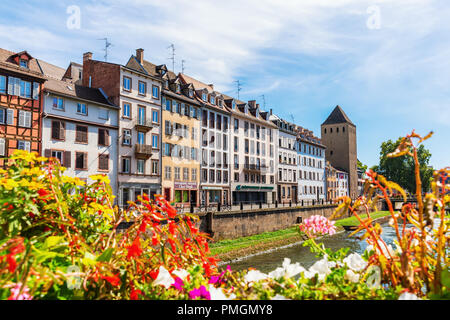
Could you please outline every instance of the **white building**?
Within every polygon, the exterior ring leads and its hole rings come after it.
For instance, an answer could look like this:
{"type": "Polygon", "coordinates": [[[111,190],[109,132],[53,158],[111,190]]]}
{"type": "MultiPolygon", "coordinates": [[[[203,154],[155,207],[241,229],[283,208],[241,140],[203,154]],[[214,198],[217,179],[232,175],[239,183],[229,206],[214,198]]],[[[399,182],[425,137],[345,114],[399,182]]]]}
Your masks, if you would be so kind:
{"type": "Polygon", "coordinates": [[[45,84],[43,104],[42,139],[42,152],[44,156],[57,158],[66,169],[65,173],[71,176],[77,177],[89,183],[91,175],[104,174],[109,177],[114,195],[117,191],[118,119],[119,107],[110,103],[101,89],[90,88],[79,85],[81,66],[72,62],[67,71],[39,60],[44,73],[48,79],[45,84]]]}
{"type": "Polygon", "coordinates": [[[325,170],[326,166],[325,155],[325,151],[326,147],[322,144],[319,138],[315,137],[311,131],[298,127],[298,132],[296,150],[297,148],[299,169],[298,174],[298,194],[299,200],[315,201],[326,200],[327,191],[326,186],[326,177],[325,170]]]}
{"type": "Polygon", "coordinates": [[[226,105],[232,116],[231,134],[232,174],[231,187],[233,204],[262,203],[273,203],[276,199],[276,181],[277,155],[276,151],[277,135],[278,131],[276,126],[269,119],[269,113],[260,111],[259,105],[253,100],[247,103],[228,97],[226,100],[226,105]]]}
{"type": "Polygon", "coordinates": [[[336,168],[336,177],[337,187],[336,189],[337,197],[349,196],[349,176],[347,172],[342,169],[338,168],[336,168]]]}
{"type": "Polygon", "coordinates": [[[278,201],[281,203],[290,203],[288,202],[297,203],[298,201],[298,182],[297,171],[298,169],[296,145],[296,140],[297,134],[295,129],[295,125],[284,120],[271,113],[269,118],[278,128],[278,164],[277,185],[278,201]]]}

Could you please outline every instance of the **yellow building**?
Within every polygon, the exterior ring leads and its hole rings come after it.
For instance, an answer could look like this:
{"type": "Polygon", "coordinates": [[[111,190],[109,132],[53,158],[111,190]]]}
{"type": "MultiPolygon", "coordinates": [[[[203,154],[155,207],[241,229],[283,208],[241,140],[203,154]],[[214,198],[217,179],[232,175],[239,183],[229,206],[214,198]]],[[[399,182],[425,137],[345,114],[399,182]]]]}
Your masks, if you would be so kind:
{"type": "Polygon", "coordinates": [[[192,85],[181,83],[178,76],[172,72],[168,71],[163,77],[162,102],[162,191],[164,196],[168,201],[185,206],[193,205],[198,207],[199,201],[200,167],[199,157],[200,151],[200,106],[194,98],[192,85]]]}

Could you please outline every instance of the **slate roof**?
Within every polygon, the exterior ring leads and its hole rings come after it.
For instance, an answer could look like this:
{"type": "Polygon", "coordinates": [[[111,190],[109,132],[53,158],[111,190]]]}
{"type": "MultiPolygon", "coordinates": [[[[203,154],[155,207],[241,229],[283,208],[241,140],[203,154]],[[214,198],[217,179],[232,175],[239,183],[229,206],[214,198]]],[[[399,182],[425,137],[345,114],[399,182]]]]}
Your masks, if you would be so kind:
{"type": "Polygon", "coordinates": [[[348,117],[339,105],[334,109],[329,116],[322,125],[336,124],[345,123],[351,124],[351,125],[355,126],[348,117]]]}

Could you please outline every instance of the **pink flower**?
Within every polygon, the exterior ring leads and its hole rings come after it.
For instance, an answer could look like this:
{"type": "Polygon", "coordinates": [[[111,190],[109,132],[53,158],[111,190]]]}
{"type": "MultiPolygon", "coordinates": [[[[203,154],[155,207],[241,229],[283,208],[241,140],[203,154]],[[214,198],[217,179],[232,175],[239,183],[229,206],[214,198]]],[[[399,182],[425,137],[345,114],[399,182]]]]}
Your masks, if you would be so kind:
{"type": "Polygon", "coordinates": [[[326,234],[332,235],[336,233],[336,228],[334,225],[334,221],[329,221],[326,217],[318,215],[314,215],[304,221],[300,226],[300,230],[304,232],[313,237],[323,235],[328,235],[326,234]]]}
{"type": "Polygon", "coordinates": [[[29,293],[29,288],[25,285],[23,288],[22,293],[20,293],[20,292],[22,285],[21,283],[17,283],[15,287],[11,289],[11,294],[8,300],[32,300],[32,296],[29,293]]]}
{"type": "Polygon", "coordinates": [[[202,285],[200,288],[194,289],[189,292],[189,298],[193,300],[194,300],[197,298],[203,298],[209,300],[211,300],[210,292],[207,291],[206,287],[202,285]]]}
{"type": "Polygon", "coordinates": [[[176,277],[175,280],[174,284],[171,285],[177,289],[177,290],[182,291],[182,289],[184,285],[184,283],[182,279],[178,277],[176,277]]]}

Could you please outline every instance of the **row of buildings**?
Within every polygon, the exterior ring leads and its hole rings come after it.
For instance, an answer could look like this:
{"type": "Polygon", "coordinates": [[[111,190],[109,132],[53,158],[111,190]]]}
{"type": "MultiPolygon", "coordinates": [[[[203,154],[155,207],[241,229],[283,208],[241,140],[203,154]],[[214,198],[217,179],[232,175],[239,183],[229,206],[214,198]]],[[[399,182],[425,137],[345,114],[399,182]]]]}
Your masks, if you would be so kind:
{"type": "Polygon", "coordinates": [[[316,137],[313,132],[279,117],[271,111],[263,111],[255,100],[245,102],[217,91],[212,84],[204,83],[185,74],[176,74],[163,65],[156,65],[144,59],[144,49],[137,49],[124,65],[96,60],[90,52],[83,54],[83,64],[71,62],[66,69],[58,67],[34,57],[25,51],[17,53],[0,48],[0,158],[0,165],[5,165],[4,159],[16,149],[34,151],[47,157],[57,158],[67,169],[67,173],[89,182],[89,176],[98,173],[109,175],[118,206],[123,206],[143,194],[161,194],[171,202],[193,205],[282,202],[298,202],[302,200],[330,200],[346,194],[354,198],[358,195],[356,160],[356,127],[350,120],[338,105],[322,125],[321,138],[316,137]]]}

